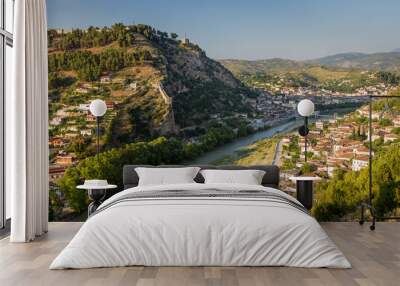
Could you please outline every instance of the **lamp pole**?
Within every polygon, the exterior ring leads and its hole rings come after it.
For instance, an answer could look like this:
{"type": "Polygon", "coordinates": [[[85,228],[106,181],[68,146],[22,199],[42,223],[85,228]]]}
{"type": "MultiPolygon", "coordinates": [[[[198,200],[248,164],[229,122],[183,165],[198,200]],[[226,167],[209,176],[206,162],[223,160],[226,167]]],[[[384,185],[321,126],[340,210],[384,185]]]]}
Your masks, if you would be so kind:
{"type": "MultiPolygon", "coordinates": [[[[372,119],[373,99],[400,99],[400,96],[396,95],[368,95],[369,101],[369,184],[368,201],[361,203],[361,212],[359,224],[363,225],[365,221],[364,213],[365,209],[369,209],[372,217],[372,223],[370,226],[370,230],[375,230],[376,217],[376,213],[375,209],[372,205],[373,191],[373,160],[374,153],[372,148],[373,148],[372,134],[373,130],[372,123],[372,119]]],[[[381,220],[396,219],[400,218],[395,216],[393,217],[382,217],[378,218],[381,220]]]]}
{"type": "Polygon", "coordinates": [[[368,203],[371,207],[372,205],[372,188],[373,184],[372,179],[372,161],[373,157],[372,152],[372,98],[373,97],[369,96],[369,196],[368,203]]]}
{"type": "Polygon", "coordinates": [[[304,124],[306,131],[306,133],[304,137],[305,141],[305,163],[307,163],[307,143],[308,127],[308,119],[307,115],[304,119],[304,124]]]}
{"type": "Polygon", "coordinates": [[[299,128],[299,133],[303,138],[304,136],[305,144],[304,151],[305,163],[307,163],[307,136],[309,132],[308,125],[308,119],[314,112],[315,107],[313,102],[309,99],[305,99],[300,101],[297,107],[298,112],[300,115],[304,117],[304,125],[299,128]]]}
{"type": "Polygon", "coordinates": [[[100,133],[100,123],[99,125],[100,121],[100,117],[98,116],[96,116],[96,128],[97,144],[97,150],[96,148],[97,152],[96,151],[97,155],[100,153],[99,139],[100,133]]]}
{"type": "Polygon", "coordinates": [[[101,117],[105,114],[107,110],[107,106],[105,102],[103,100],[97,99],[92,101],[89,108],[91,113],[96,119],[96,134],[97,138],[96,142],[97,142],[96,154],[97,156],[100,152],[100,146],[99,142],[100,132],[100,117],[101,117]]]}
{"type": "MultiPolygon", "coordinates": [[[[297,176],[290,179],[296,181],[296,187],[297,199],[309,210],[311,210],[313,203],[313,181],[321,179],[317,177],[305,176],[297,176]]],[[[311,100],[307,99],[302,99],[299,103],[297,107],[297,111],[304,119],[304,125],[300,126],[298,131],[300,136],[304,137],[304,152],[305,164],[307,164],[307,136],[309,132],[308,125],[308,119],[314,112],[314,108],[315,108],[314,104],[311,100]]]]}

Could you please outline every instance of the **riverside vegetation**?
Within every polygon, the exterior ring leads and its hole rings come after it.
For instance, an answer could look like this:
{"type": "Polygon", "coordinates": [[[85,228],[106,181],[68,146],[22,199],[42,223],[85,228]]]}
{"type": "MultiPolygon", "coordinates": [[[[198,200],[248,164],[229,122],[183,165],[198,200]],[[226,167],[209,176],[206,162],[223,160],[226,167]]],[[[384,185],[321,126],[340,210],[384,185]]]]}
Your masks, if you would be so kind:
{"type": "MultiPolygon", "coordinates": [[[[146,142],[139,142],[127,144],[120,148],[114,148],[82,160],[76,166],[68,168],[64,176],[60,179],[58,183],[64,199],[68,202],[69,206],[78,214],[82,213],[86,210],[88,203],[88,199],[85,191],[77,190],[76,186],[81,183],[84,179],[103,178],[107,178],[108,182],[119,185],[119,191],[123,185],[122,178],[122,169],[125,164],[146,164],[150,165],[171,164],[177,164],[194,158],[205,152],[209,151],[236,138],[237,134],[230,129],[225,127],[219,128],[212,128],[205,134],[201,136],[198,143],[185,143],[175,138],[157,137],[159,138],[146,142]]],[[[50,192],[50,219],[60,218],[61,213],[65,202],[53,192],[50,192]]]]}

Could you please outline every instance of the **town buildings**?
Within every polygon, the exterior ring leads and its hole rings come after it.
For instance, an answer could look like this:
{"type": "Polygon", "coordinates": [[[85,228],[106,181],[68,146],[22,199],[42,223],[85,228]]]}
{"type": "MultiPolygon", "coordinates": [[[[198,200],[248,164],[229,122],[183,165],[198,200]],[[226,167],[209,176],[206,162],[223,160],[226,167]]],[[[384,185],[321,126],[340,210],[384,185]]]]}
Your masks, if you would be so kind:
{"type": "MultiPolygon", "coordinates": [[[[359,171],[368,166],[369,162],[369,153],[368,142],[369,138],[368,125],[368,121],[362,120],[356,120],[356,118],[365,117],[369,112],[368,107],[361,107],[352,115],[346,116],[345,118],[327,121],[317,120],[311,130],[308,136],[308,143],[307,152],[309,158],[308,163],[314,165],[316,174],[327,177],[332,177],[336,169],[359,171]]],[[[400,114],[395,114],[391,112],[374,111],[371,116],[376,119],[372,124],[373,129],[372,140],[376,142],[382,142],[384,143],[400,141],[400,137],[395,131],[395,125],[400,119],[400,114]],[[387,126],[378,121],[384,118],[388,119],[391,125],[387,126]]],[[[304,164],[304,138],[292,133],[285,137],[282,141],[283,145],[287,151],[282,155],[287,162],[295,162],[295,168],[301,168],[304,164]],[[297,141],[298,153],[292,151],[288,151],[289,147],[292,143],[297,141]]]]}

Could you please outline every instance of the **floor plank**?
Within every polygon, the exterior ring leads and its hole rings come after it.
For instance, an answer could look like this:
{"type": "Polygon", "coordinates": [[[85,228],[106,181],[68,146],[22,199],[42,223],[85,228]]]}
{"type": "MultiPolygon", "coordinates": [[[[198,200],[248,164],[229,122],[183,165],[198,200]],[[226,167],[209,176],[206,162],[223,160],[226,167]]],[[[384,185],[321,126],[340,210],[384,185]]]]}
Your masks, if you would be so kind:
{"type": "Polygon", "coordinates": [[[128,267],[76,270],[64,270],[52,271],[48,270],[50,263],[80,228],[81,223],[63,223],[50,223],[49,233],[29,244],[10,244],[7,238],[0,240],[0,285],[4,286],[67,285],[65,286],[80,285],[88,286],[95,285],[118,285],[155,286],[218,286],[222,285],[235,286],[300,285],[308,286],[331,285],[377,286],[384,285],[399,285],[400,261],[400,223],[378,223],[376,231],[372,232],[368,230],[368,225],[360,226],[356,223],[323,223],[322,225],[331,238],[345,254],[352,264],[353,268],[348,270],[338,269],[314,269],[279,267],[128,267]]]}

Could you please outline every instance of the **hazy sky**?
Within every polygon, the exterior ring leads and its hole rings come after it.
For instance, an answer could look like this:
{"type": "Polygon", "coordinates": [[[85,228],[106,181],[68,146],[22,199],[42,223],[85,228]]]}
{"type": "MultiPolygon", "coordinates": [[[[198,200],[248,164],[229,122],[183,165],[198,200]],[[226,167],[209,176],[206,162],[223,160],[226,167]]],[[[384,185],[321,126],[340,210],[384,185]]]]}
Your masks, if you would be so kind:
{"type": "Polygon", "coordinates": [[[205,50],[208,56],[218,59],[228,58],[249,59],[261,59],[277,57],[295,59],[308,59],[343,52],[386,52],[400,47],[400,0],[240,0],[133,0],[129,1],[119,0],[47,0],[49,28],[71,28],[92,26],[108,26],[116,22],[122,22],[126,24],[139,23],[149,24],[162,31],[175,32],[182,36],[186,35],[205,50]]]}

